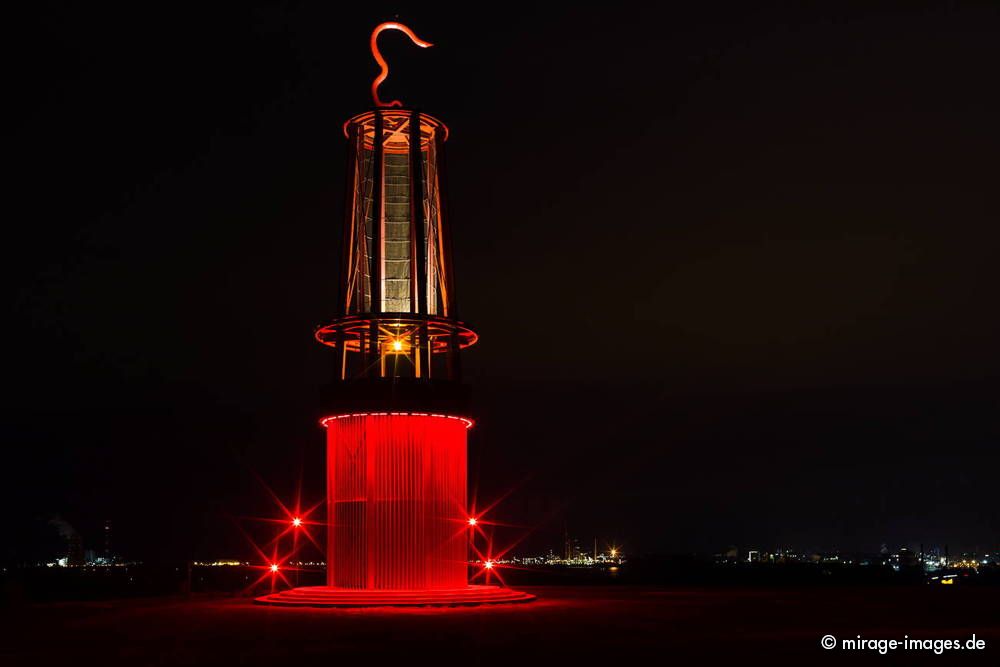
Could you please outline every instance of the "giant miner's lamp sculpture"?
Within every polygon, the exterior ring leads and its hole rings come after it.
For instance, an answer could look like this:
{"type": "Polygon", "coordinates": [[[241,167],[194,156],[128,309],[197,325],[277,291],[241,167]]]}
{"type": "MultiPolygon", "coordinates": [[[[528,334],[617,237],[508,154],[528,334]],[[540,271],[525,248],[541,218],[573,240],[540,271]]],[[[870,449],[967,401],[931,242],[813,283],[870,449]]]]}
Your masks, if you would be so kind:
{"type": "Polygon", "coordinates": [[[395,102],[382,103],[377,91],[389,70],[377,47],[378,34],[387,29],[400,30],[421,48],[430,46],[401,23],[383,23],[371,34],[372,51],[382,70],[371,87],[376,108],[349,119],[344,126],[349,152],[340,300],[337,319],[317,330],[316,338],[338,354],[339,378],[326,391],[322,423],[327,429],[327,490],[328,524],[327,585],[295,588],[256,599],[267,604],[315,606],[455,605],[524,602],[534,597],[500,586],[468,584],[469,522],[467,511],[467,430],[472,427],[461,377],[460,350],[476,343],[477,335],[457,318],[448,215],[445,204],[443,150],[448,131],[441,121],[395,102]]]}

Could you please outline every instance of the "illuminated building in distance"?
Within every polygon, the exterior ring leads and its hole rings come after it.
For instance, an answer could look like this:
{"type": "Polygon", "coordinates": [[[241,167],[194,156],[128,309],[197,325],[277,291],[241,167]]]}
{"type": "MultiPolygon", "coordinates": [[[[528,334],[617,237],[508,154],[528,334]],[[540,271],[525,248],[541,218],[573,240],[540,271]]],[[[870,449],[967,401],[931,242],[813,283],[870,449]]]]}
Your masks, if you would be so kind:
{"type": "Polygon", "coordinates": [[[451,255],[450,219],[446,207],[443,152],[448,130],[441,121],[395,102],[381,102],[377,89],[389,71],[377,48],[377,36],[386,29],[402,30],[417,46],[430,47],[403,24],[385,23],[376,28],[371,37],[372,52],[382,69],[372,86],[375,108],[349,119],[344,126],[349,154],[338,315],[331,323],[316,330],[316,339],[337,354],[337,378],[325,393],[323,425],[327,433],[327,585],[296,588],[258,598],[260,603],[319,606],[454,605],[531,601],[532,596],[500,586],[469,584],[468,566],[470,526],[467,498],[467,430],[473,426],[461,377],[460,351],[476,343],[477,335],[458,319],[451,255]]]}

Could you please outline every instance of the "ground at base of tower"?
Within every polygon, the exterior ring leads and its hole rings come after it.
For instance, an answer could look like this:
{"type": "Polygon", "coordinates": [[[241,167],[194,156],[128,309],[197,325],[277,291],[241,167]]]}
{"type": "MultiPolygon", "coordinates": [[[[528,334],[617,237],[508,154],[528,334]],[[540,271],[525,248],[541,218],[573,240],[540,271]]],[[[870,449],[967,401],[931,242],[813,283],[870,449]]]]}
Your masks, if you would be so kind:
{"type": "MultiPolygon", "coordinates": [[[[525,587],[538,598],[529,604],[448,608],[325,609],[255,605],[249,598],[205,597],[37,604],[0,609],[5,639],[0,648],[0,663],[7,665],[280,665],[391,664],[412,665],[596,665],[667,664],[675,660],[696,660],[698,664],[808,664],[814,661],[865,658],[885,662],[886,656],[870,651],[825,650],[820,643],[823,636],[885,638],[965,639],[975,633],[986,648],[960,657],[975,664],[994,664],[1000,647],[1000,624],[994,588],[924,587],[759,589],[671,589],[631,586],[525,587]]],[[[943,664],[941,655],[910,651],[905,662],[943,664]]]]}

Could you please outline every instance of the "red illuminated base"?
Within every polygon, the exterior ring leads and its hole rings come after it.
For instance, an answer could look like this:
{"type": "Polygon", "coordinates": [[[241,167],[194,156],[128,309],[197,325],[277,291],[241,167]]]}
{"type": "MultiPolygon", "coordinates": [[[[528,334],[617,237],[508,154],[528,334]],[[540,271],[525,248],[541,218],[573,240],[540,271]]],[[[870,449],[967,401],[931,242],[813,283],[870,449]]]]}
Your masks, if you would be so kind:
{"type": "Polygon", "coordinates": [[[465,588],[440,590],[375,590],[339,588],[324,586],[299,587],[256,598],[255,603],[268,605],[322,607],[437,606],[469,606],[531,602],[536,597],[532,595],[511,589],[490,585],[471,585],[465,588]]]}

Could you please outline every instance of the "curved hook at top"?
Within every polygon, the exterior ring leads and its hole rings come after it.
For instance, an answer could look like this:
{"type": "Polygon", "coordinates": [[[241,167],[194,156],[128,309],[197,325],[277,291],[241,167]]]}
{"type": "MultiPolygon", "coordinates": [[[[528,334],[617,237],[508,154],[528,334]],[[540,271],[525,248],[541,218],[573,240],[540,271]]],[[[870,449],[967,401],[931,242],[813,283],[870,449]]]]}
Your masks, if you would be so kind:
{"type": "Polygon", "coordinates": [[[371,90],[374,102],[376,107],[401,107],[403,103],[396,99],[387,103],[381,101],[378,95],[378,87],[387,78],[389,70],[388,65],[378,49],[377,38],[382,31],[392,29],[401,31],[409,37],[413,43],[422,48],[432,47],[432,43],[420,39],[409,27],[397,22],[386,22],[377,26],[371,35],[370,42],[372,54],[381,68],[381,73],[374,79],[371,90]]]}

